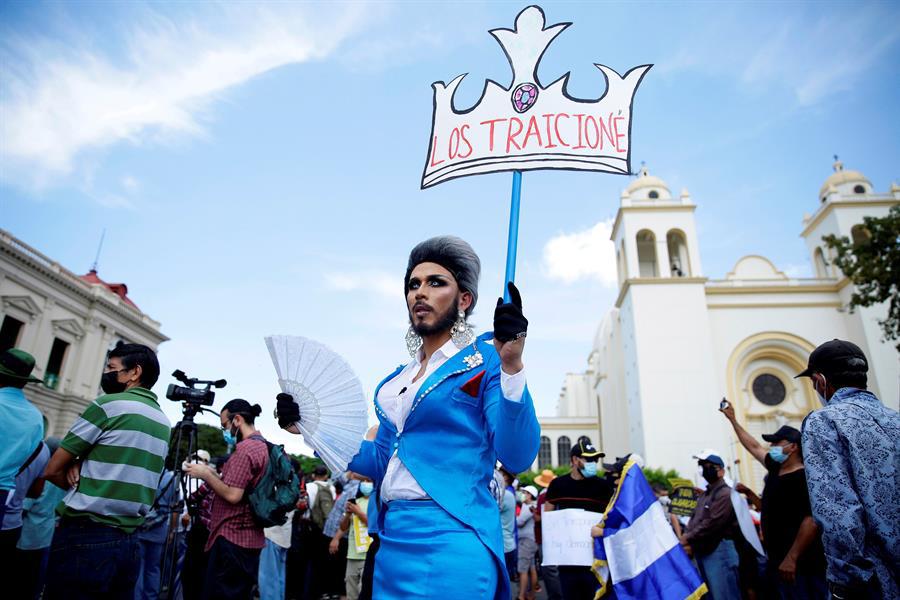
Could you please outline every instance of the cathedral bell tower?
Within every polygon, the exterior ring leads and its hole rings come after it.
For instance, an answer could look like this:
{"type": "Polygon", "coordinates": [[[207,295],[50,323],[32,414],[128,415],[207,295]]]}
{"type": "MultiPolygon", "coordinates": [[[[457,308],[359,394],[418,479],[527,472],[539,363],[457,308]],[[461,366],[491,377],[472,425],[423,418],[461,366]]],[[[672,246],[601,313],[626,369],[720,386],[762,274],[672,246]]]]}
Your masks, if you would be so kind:
{"type": "Polygon", "coordinates": [[[720,386],[716,376],[711,334],[694,217],[695,207],[686,189],[675,199],[664,181],[650,174],[643,166],[638,177],[624,190],[610,237],[615,244],[620,292],[616,301],[621,325],[625,392],[628,408],[628,444],[631,451],[641,454],[652,465],[683,463],[704,447],[719,447],[722,440],[722,419],[716,410],[720,386]],[[686,438],[677,423],[692,422],[691,430],[700,434],[686,438]]]}

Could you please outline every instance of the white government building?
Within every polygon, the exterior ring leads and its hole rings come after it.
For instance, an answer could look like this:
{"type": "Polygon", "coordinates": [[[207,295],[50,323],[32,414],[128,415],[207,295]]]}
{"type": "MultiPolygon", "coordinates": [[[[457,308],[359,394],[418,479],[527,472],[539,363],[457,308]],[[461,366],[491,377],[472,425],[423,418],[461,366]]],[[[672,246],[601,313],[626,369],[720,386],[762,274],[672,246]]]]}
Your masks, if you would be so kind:
{"type": "Polygon", "coordinates": [[[876,193],[868,178],[837,163],[820,190],[816,213],[804,217],[801,231],[815,269],[815,278],[790,278],[762,255],[742,256],[722,280],[703,276],[694,213],[696,207],[686,190],[674,198],[665,182],[644,170],[625,190],[612,228],[618,267],[618,297],[598,327],[584,372],[566,374],[555,417],[543,417],[541,447],[535,466],[568,465],[568,448],[582,435],[590,437],[607,455],[606,461],[633,451],[643,456],[648,466],[677,469],[683,477],[696,478],[697,465],[691,457],[706,448],[719,451],[735,478],[759,485],[764,470],[737,442],[730,425],[717,409],[722,396],[733,403],[740,423],[757,437],[786,423],[799,428],[804,417],[820,403],[807,379],[794,380],[794,375],[805,368],[809,353],[819,344],[836,337],[856,342],[869,358],[868,387],[887,405],[897,410],[900,393],[900,362],[894,345],[884,342],[877,320],[887,315],[885,306],[846,310],[854,287],[833,263],[821,237],[832,233],[858,239],[867,234],[861,224],[864,216],[882,216],[900,202],[900,187],[895,182],[888,193],[876,193]]]}
{"type": "Polygon", "coordinates": [[[141,311],[127,295],[127,286],[122,283],[108,283],[99,278],[95,269],[80,277],[6,231],[0,229],[0,350],[18,347],[32,354],[37,359],[33,375],[43,380],[44,384],[28,384],[24,390],[26,395],[44,414],[46,434],[62,437],[77,417],[100,392],[99,385],[108,352],[120,341],[144,344],[154,349],[167,338],[160,331],[160,324],[141,311]]]}

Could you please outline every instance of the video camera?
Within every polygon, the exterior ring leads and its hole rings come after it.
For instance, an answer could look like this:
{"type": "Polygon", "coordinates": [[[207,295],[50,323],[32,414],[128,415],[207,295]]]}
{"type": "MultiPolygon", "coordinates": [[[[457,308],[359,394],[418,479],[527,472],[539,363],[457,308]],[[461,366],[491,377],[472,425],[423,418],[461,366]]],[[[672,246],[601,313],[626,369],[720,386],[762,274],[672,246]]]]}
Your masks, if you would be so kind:
{"type": "Polygon", "coordinates": [[[210,406],[214,403],[215,392],[210,388],[224,388],[228,382],[224,379],[216,380],[200,380],[196,378],[188,378],[186,374],[180,370],[176,370],[171,375],[187,387],[169,384],[166,394],[166,398],[173,401],[180,402],[197,406],[210,406]],[[205,386],[205,388],[197,388],[197,386],[205,386]]]}

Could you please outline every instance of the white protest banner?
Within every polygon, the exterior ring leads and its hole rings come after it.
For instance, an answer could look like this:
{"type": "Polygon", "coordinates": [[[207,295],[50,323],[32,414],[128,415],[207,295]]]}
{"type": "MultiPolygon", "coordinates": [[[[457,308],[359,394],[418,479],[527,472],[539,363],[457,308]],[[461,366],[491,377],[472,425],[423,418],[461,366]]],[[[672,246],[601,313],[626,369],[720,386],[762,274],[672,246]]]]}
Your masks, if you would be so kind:
{"type": "Polygon", "coordinates": [[[517,15],[515,30],[495,29],[490,31],[503,48],[514,73],[509,88],[487,79],[480,100],[470,109],[458,109],[454,103],[454,93],[466,75],[460,75],[447,84],[442,81],[434,83],[432,131],[421,186],[426,188],[457,177],[501,171],[547,169],[587,170],[630,174],[630,140],[633,96],[643,77],[652,65],[642,65],[632,69],[623,76],[608,66],[595,64],[606,80],[606,91],[597,99],[582,99],[569,96],[567,89],[569,72],[545,87],[541,84],[537,74],[540,60],[552,40],[572,23],[560,23],[545,28],[545,17],[541,7],[529,6],[517,15]]]}
{"type": "Polygon", "coordinates": [[[581,509],[565,509],[545,512],[541,516],[541,525],[543,560],[542,565],[564,565],[591,566],[594,560],[593,551],[593,539],[591,535],[591,527],[599,522],[602,515],[581,509]]]}

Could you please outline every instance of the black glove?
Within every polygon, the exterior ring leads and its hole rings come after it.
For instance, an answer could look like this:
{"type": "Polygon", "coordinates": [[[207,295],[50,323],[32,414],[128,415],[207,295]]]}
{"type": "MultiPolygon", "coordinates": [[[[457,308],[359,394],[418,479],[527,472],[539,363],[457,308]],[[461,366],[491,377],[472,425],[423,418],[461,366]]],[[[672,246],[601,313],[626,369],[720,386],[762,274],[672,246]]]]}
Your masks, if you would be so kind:
{"type": "Polygon", "coordinates": [[[277,404],[275,414],[280,427],[284,428],[300,421],[299,406],[291,395],[286,393],[280,393],[276,396],[277,404]]]}
{"type": "Polygon", "coordinates": [[[506,342],[526,336],[528,321],[522,313],[522,302],[520,292],[512,282],[507,282],[511,303],[505,305],[502,298],[498,299],[494,315],[494,338],[501,342],[506,342]]]}

